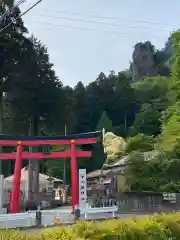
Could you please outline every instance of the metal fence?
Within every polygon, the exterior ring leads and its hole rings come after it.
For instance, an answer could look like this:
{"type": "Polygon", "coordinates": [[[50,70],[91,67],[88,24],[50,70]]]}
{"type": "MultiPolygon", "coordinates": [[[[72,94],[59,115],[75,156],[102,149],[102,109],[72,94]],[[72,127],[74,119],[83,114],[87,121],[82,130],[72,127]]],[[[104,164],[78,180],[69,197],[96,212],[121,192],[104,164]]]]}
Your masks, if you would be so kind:
{"type": "Polygon", "coordinates": [[[97,198],[91,197],[88,198],[89,205],[93,207],[106,207],[110,206],[115,205],[118,207],[118,211],[121,213],[143,213],[141,214],[147,213],[160,212],[164,212],[179,211],[180,209],[180,193],[160,193],[144,192],[140,193],[134,192],[126,192],[128,193],[124,193],[118,194],[119,195],[113,197],[109,196],[102,196],[97,198]]]}
{"type": "MultiPolygon", "coordinates": [[[[72,214],[71,211],[71,207],[66,207],[68,208],[61,209],[47,210],[43,210],[27,212],[14,214],[4,214],[0,215],[0,229],[3,228],[20,228],[37,227],[48,226],[52,226],[57,224],[57,218],[59,223],[58,224],[62,223],[67,224],[71,224],[75,222],[77,218],[76,214],[72,214]]],[[[115,217],[117,211],[117,207],[92,208],[91,208],[87,207],[86,209],[82,209],[82,213],[77,217],[84,220],[103,219],[109,217],[115,217]]]]}
{"type": "Polygon", "coordinates": [[[0,228],[14,228],[29,227],[36,226],[36,213],[19,213],[15,214],[4,214],[0,215],[0,228]]]}

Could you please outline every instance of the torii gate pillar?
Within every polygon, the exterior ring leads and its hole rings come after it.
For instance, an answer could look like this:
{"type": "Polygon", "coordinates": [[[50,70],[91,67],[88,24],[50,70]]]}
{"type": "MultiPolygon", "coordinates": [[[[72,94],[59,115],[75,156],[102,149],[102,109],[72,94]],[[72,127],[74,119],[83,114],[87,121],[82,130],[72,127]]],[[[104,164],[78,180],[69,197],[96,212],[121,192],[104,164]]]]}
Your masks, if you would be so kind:
{"type": "Polygon", "coordinates": [[[11,213],[15,213],[19,212],[20,193],[21,178],[22,160],[22,155],[23,149],[22,142],[20,141],[18,141],[16,156],[15,166],[13,182],[11,198],[10,207],[10,211],[11,213]]]}
{"type": "Polygon", "coordinates": [[[71,140],[71,183],[72,187],[71,185],[72,193],[72,212],[74,212],[75,208],[75,206],[79,204],[79,199],[78,195],[79,197],[78,191],[79,193],[78,184],[78,166],[76,156],[76,147],[75,140],[71,140]]]}

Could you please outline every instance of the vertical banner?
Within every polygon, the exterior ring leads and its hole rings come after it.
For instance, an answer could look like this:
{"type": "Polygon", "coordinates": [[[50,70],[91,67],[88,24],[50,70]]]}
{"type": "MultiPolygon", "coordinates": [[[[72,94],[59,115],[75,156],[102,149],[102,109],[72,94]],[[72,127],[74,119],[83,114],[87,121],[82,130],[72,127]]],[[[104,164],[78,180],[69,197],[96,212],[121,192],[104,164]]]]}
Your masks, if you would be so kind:
{"type": "Polygon", "coordinates": [[[87,202],[87,182],[86,169],[79,169],[79,208],[82,213],[86,208],[87,202]]]}

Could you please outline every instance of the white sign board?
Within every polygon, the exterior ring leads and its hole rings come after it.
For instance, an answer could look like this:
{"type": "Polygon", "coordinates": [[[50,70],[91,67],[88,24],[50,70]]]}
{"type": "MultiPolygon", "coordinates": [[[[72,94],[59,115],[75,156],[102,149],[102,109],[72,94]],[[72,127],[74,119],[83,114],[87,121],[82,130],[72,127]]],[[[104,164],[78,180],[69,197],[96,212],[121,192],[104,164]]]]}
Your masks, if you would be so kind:
{"type": "Polygon", "coordinates": [[[79,169],[79,209],[82,210],[80,209],[84,209],[86,208],[87,198],[87,188],[86,169],[79,169]]]}

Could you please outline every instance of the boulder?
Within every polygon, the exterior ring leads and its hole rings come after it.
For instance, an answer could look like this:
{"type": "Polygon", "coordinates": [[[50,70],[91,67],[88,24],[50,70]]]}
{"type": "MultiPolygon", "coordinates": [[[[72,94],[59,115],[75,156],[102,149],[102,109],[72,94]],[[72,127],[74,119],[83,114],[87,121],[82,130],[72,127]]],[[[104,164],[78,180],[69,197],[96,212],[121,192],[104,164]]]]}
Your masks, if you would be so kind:
{"type": "Polygon", "coordinates": [[[104,135],[104,139],[103,144],[105,153],[107,157],[109,163],[117,161],[122,154],[124,150],[126,144],[125,140],[121,137],[118,136],[111,132],[108,132],[104,135]]]}

